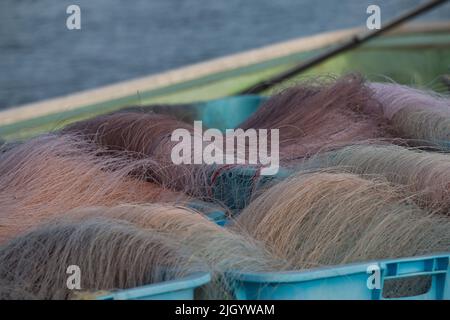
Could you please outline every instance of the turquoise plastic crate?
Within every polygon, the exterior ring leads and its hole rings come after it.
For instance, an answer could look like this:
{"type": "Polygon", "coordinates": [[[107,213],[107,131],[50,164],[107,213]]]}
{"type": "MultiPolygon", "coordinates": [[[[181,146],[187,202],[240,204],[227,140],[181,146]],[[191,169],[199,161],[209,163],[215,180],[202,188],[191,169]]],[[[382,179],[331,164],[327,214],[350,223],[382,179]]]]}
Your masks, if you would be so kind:
{"type": "Polygon", "coordinates": [[[439,300],[450,300],[450,272],[449,265],[450,253],[436,255],[399,259],[386,260],[375,262],[352,264],[341,266],[322,268],[299,272],[249,273],[230,273],[229,277],[234,281],[234,293],[237,300],[286,300],[290,299],[305,300],[377,300],[388,299],[383,297],[383,290],[385,281],[389,280],[420,276],[431,276],[431,286],[426,293],[414,296],[395,298],[396,299],[439,300]],[[375,265],[379,268],[380,280],[380,287],[372,289],[367,286],[370,274],[369,270],[375,265]]]}
{"type": "Polygon", "coordinates": [[[225,212],[221,211],[216,211],[208,214],[208,219],[214,222],[218,225],[220,226],[224,226],[228,224],[229,220],[226,215],[225,212]]]}
{"type": "Polygon", "coordinates": [[[242,95],[238,96],[226,97],[207,101],[203,101],[187,104],[161,104],[133,107],[127,107],[118,112],[153,112],[171,115],[181,120],[191,124],[195,121],[202,121],[204,128],[216,128],[222,131],[226,129],[232,129],[236,128],[259,108],[261,104],[266,101],[268,97],[256,95],[242,95]]]}
{"type": "Polygon", "coordinates": [[[188,204],[189,207],[201,212],[205,214],[210,221],[212,221],[221,226],[224,226],[228,221],[226,213],[223,209],[219,208],[212,203],[210,203],[198,200],[194,200],[188,204]]]}
{"type": "Polygon", "coordinates": [[[241,96],[228,97],[209,101],[196,104],[196,108],[199,116],[196,120],[202,120],[205,126],[211,128],[216,128],[223,131],[226,129],[233,129],[235,128],[257,110],[261,104],[267,100],[267,97],[256,95],[245,95],[241,96]]]}
{"type": "Polygon", "coordinates": [[[199,272],[181,279],[167,281],[160,283],[153,284],[130,289],[120,290],[104,296],[98,297],[98,300],[194,300],[194,290],[199,287],[207,283],[212,279],[209,273],[199,272]]]}
{"type": "Polygon", "coordinates": [[[292,173],[288,170],[281,167],[276,175],[266,176],[260,176],[258,167],[249,165],[233,165],[228,167],[222,168],[211,167],[210,184],[211,182],[211,194],[207,195],[225,204],[234,214],[238,213],[250,203],[251,196],[255,191],[264,186],[287,178],[292,173]]]}

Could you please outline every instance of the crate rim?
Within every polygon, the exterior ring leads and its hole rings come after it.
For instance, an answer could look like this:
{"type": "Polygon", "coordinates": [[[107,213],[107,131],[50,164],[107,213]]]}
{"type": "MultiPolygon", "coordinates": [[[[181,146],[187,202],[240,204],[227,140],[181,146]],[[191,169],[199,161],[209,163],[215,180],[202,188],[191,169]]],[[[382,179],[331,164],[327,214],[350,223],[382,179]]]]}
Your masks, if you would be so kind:
{"type": "Polygon", "coordinates": [[[141,297],[142,295],[149,296],[157,295],[172,292],[180,291],[188,289],[193,289],[201,286],[211,281],[211,276],[209,272],[198,271],[200,272],[195,272],[187,276],[181,278],[150,284],[132,288],[124,289],[119,290],[106,295],[99,298],[106,300],[112,299],[115,300],[131,299],[141,297]]]}
{"type": "Polygon", "coordinates": [[[334,277],[338,277],[358,273],[367,273],[367,268],[376,264],[377,265],[384,268],[388,264],[393,263],[412,262],[433,259],[440,259],[445,258],[450,260],[450,252],[440,252],[433,254],[410,257],[396,258],[392,259],[374,260],[363,262],[359,262],[342,265],[327,266],[309,269],[297,270],[266,272],[252,272],[250,273],[233,271],[226,274],[234,280],[255,283],[287,283],[308,281],[334,277]]]}

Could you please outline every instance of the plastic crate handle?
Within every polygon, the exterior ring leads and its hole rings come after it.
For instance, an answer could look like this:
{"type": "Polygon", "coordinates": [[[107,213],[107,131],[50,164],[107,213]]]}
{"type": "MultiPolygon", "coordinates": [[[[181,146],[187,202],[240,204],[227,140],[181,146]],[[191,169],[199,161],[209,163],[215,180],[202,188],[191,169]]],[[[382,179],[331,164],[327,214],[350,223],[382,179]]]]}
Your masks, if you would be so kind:
{"type": "MultiPolygon", "coordinates": [[[[397,261],[391,261],[381,262],[380,265],[382,272],[382,289],[386,280],[398,279],[402,279],[420,276],[431,276],[431,286],[427,292],[419,295],[394,298],[392,299],[432,299],[445,300],[450,299],[450,270],[449,265],[450,255],[441,255],[443,256],[425,257],[421,258],[401,259],[397,261]]],[[[382,296],[382,291],[381,289],[378,299],[389,299],[382,296]]]]}

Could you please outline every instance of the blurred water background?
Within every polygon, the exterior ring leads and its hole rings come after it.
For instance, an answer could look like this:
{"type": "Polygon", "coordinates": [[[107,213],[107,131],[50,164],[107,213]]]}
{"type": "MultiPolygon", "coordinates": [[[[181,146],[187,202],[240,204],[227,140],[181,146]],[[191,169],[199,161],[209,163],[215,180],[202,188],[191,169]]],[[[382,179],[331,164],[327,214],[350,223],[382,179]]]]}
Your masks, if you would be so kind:
{"type": "MultiPolygon", "coordinates": [[[[147,75],[233,53],[319,32],[364,25],[367,17],[366,9],[369,4],[378,4],[381,8],[381,17],[383,22],[424,1],[420,0],[174,0],[80,0],[76,1],[56,0],[0,0],[0,109],[70,93],[133,78],[147,75]],[[74,3],[81,7],[82,30],[73,31],[66,29],[66,7],[74,3]]],[[[418,20],[437,20],[450,19],[450,2],[422,17],[418,20]]]]}

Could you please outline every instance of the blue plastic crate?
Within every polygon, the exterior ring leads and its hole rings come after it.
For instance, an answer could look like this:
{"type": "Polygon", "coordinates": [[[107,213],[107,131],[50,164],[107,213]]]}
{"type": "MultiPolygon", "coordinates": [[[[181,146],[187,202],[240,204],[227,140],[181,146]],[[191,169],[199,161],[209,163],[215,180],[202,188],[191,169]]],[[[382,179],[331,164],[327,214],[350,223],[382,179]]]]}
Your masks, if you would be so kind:
{"type": "Polygon", "coordinates": [[[269,97],[257,95],[241,95],[239,96],[234,96],[205,101],[200,101],[187,104],[160,104],[141,107],[129,107],[122,110],[121,112],[139,111],[144,112],[153,112],[171,115],[179,119],[188,123],[193,123],[193,121],[202,121],[204,126],[208,128],[215,128],[223,131],[226,129],[232,129],[236,128],[256,111],[269,97]]]}
{"type": "Polygon", "coordinates": [[[232,165],[228,167],[221,167],[217,168],[212,165],[210,174],[211,192],[209,196],[223,203],[234,213],[238,213],[250,203],[253,192],[267,185],[281,181],[286,178],[291,174],[291,171],[284,168],[280,168],[277,174],[269,176],[261,176],[258,167],[249,165],[232,165]]]}
{"type": "Polygon", "coordinates": [[[199,200],[195,200],[188,203],[188,207],[189,207],[203,213],[210,221],[212,221],[221,226],[223,226],[228,222],[227,215],[225,209],[221,208],[216,205],[212,203],[206,202],[199,200]]]}
{"type": "Polygon", "coordinates": [[[229,220],[226,215],[225,212],[221,211],[216,211],[209,213],[207,216],[209,220],[214,222],[218,225],[220,226],[224,226],[228,224],[229,220]]]}
{"type": "Polygon", "coordinates": [[[441,254],[419,257],[385,260],[376,262],[370,262],[323,268],[313,269],[306,271],[262,273],[229,273],[234,282],[234,293],[236,298],[240,300],[260,299],[265,300],[285,300],[289,299],[308,300],[343,300],[347,299],[358,300],[377,300],[388,299],[382,296],[385,281],[390,280],[421,276],[431,276],[431,286],[426,293],[414,296],[395,298],[396,299],[441,300],[450,300],[450,270],[449,265],[450,253],[441,254]],[[369,288],[369,277],[375,265],[379,270],[381,285],[377,288],[369,288]]]}
{"type": "Polygon", "coordinates": [[[139,287],[130,289],[120,290],[104,296],[98,297],[97,300],[194,300],[194,290],[199,287],[207,283],[212,279],[209,273],[202,272],[198,272],[187,277],[139,287]]]}
{"type": "Polygon", "coordinates": [[[195,106],[199,115],[198,120],[202,120],[205,126],[211,128],[216,128],[223,131],[226,129],[234,129],[241,123],[254,113],[260,106],[264,102],[269,98],[257,95],[243,95],[241,96],[228,97],[199,103],[195,106]]]}

